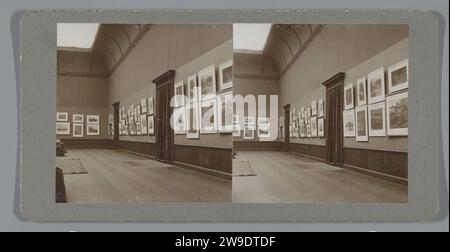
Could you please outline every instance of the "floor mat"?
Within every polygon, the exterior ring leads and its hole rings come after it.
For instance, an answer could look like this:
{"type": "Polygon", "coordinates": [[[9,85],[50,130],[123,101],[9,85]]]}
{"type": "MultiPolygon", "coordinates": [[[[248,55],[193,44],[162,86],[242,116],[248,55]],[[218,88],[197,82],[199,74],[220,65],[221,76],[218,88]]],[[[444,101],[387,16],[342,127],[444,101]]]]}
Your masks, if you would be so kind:
{"type": "Polygon", "coordinates": [[[233,176],[255,176],[257,175],[253,170],[249,161],[245,161],[235,160],[233,162],[233,176]]]}
{"type": "Polygon", "coordinates": [[[56,166],[62,170],[64,174],[87,174],[88,172],[84,167],[81,162],[78,158],[66,157],[57,157],[56,160],[56,166]]]}

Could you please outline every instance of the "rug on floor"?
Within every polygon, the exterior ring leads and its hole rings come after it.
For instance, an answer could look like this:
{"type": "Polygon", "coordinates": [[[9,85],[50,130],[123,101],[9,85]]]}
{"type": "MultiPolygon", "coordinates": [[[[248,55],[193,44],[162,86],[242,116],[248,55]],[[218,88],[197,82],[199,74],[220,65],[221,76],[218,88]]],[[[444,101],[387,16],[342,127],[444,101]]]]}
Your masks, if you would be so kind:
{"type": "Polygon", "coordinates": [[[233,160],[233,176],[237,177],[238,176],[255,176],[257,175],[252,168],[250,162],[248,161],[237,160],[233,160]]]}
{"type": "Polygon", "coordinates": [[[76,157],[71,155],[67,155],[63,157],[56,157],[56,166],[62,170],[64,174],[87,174],[88,172],[84,167],[82,163],[79,158],[76,157]]]}

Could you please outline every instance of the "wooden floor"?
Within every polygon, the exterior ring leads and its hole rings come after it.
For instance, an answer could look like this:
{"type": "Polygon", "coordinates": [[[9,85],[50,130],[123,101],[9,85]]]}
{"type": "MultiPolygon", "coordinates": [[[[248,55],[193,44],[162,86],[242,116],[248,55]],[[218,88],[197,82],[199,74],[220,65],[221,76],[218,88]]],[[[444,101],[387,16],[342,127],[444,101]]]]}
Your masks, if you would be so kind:
{"type": "Polygon", "coordinates": [[[310,203],[369,202],[404,203],[408,201],[407,187],[373,177],[353,172],[286,152],[254,151],[256,152],[238,152],[238,161],[248,161],[257,176],[247,176],[233,177],[233,202],[262,203],[278,203],[287,202],[310,203]]]}
{"type": "Polygon", "coordinates": [[[89,174],[68,175],[64,176],[66,187],[68,203],[122,203],[167,202],[231,202],[231,182],[200,173],[162,163],[123,151],[99,149],[69,149],[70,154],[78,157],[89,174]]]}

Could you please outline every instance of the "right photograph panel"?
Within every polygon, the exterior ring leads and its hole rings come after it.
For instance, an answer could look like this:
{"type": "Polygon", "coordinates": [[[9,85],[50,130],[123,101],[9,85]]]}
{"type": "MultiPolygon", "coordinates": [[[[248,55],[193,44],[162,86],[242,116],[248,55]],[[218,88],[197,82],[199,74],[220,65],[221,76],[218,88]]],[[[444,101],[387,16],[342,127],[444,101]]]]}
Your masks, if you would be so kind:
{"type": "Polygon", "coordinates": [[[233,92],[235,101],[233,123],[233,203],[408,203],[408,94],[409,68],[408,25],[380,25],[278,24],[233,24],[233,92]]]}

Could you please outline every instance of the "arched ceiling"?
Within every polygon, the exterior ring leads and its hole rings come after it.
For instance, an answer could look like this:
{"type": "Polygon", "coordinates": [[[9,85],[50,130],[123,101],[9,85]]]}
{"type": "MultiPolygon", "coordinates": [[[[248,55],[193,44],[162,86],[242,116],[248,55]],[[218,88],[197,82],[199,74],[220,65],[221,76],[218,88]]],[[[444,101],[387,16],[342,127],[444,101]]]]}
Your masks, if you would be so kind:
{"type": "Polygon", "coordinates": [[[145,32],[149,30],[151,25],[127,24],[101,24],[100,26],[93,46],[91,52],[100,58],[107,69],[110,72],[119,64],[145,32]]]}
{"type": "Polygon", "coordinates": [[[265,47],[263,53],[271,58],[275,64],[280,75],[282,75],[304,50],[316,35],[320,32],[324,25],[302,24],[274,24],[271,30],[265,47]]]}

